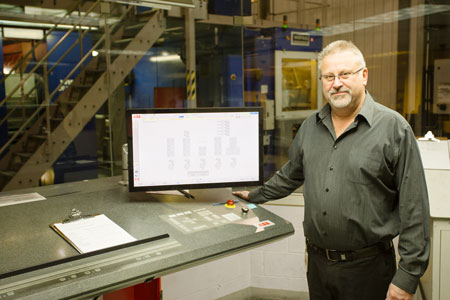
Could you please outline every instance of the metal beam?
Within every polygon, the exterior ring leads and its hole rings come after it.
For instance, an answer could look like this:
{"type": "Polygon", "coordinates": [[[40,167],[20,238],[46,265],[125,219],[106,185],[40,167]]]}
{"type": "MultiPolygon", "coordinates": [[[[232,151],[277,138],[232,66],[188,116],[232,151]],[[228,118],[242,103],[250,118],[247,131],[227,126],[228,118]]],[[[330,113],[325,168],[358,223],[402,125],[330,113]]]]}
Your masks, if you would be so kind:
{"type": "Polygon", "coordinates": [[[195,6],[193,2],[193,0],[103,0],[107,2],[126,4],[140,6],[145,6],[158,8],[169,9],[173,6],[177,7],[181,7],[194,8],[195,6]]]}
{"type": "Polygon", "coordinates": [[[185,11],[185,26],[186,60],[186,93],[187,105],[189,108],[193,108],[197,107],[197,100],[196,93],[197,95],[196,84],[196,63],[195,40],[195,22],[194,15],[192,9],[186,8],[185,11]]]}

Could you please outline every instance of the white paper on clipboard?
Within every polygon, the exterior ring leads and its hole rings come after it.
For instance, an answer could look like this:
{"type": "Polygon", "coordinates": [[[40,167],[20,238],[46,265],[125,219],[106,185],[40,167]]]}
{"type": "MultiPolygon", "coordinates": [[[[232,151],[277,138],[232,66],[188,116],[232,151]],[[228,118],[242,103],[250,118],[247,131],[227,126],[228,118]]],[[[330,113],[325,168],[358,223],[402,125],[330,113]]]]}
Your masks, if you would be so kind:
{"type": "Polygon", "coordinates": [[[52,228],[81,253],[89,252],[115,246],[135,241],[137,240],[122,228],[106,216],[103,214],[87,217],[85,217],[75,221],[67,222],[55,223],[51,225],[52,228]]]}

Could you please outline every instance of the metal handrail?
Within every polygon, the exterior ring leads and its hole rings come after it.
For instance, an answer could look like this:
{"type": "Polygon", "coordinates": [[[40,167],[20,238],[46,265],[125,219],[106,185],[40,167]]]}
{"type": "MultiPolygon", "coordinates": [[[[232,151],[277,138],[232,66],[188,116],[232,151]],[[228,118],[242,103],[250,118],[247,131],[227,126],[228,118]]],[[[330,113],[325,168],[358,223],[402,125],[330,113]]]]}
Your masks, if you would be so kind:
{"type": "MultiPolygon", "coordinates": [[[[15,88],[11,91],[9,95],[5,97],[1,102],[0,100],[0,106],[2,106],[5,102],[11,98],[11,97],[20,87],[22,85],[31,77],[33,72],[37,70],[48,58],[62,43],[70,34],[70,33],[74,31],[77,26],[77,25],[73,25],[73,27],[65,33],[61,39],[57,42],[51,50],[47,52],[45,56],[30,70],[27,76],[19,82],[15,88]]],[[[97,0],[88,10],[85,15],[81,18],[79,20],[80,23],[100,2],[100,0],[97,0]]]]}
{"type": "Polygon", "coordinates": [[[42,44],[50,34],[51,33],[58,27],[60,19],[61,20],[63,20],[73,12],[83,0],[78,0],[71,9],[68,10],[67,13],[58,20],[55,25],[48,30],[40,41],[34,45],[33,46],[19,61],[10,71],[10,73],[9,73],[0,80],[0,84],[2,84],[10,75],[14,71],[18,68],[18,66],[23,64],[23,63],[30,54],[34,52],[34,50],[42,44]]]}
{"type": "MultiPolygon", "coordinates": [[[[90,57],[92,52],[97,49],[100,44],[104,41],[106,37],[106,32],[89,51],[85,55],[72,70],[60,83],[53,91],[41,104],[13,135],[3,146],[0,150],[0,156],[26,127],[37,114],[50,105],[51,105],[50,101],[59,89],[74,73],[85,61],[89,57],[90,57]]],[[[118,22],[111,27],[111,31],[113,31],[123,19],[131,9],[131,5],[122,15],[118,22]]]]}
{"type": "Polygon", "coordinates": [[[33,113],[22,125],[14,134],[8,141],[0,150],[0,155],[5,150],[26,127],[37,114],[45,108],[50,105],[51,105],[50,100],[56,93],[59,89],[65,82],[68,78],[69,79],[78,68],[91,54],[93,50],[95,50],[98,45],[104,40],[104,36],[102,36],[92,49],[87,52],[86,54],[74,68],[60,83],[53,91],[39,106],[33,113]]]}
{"type": "MultiPolygon", "coordinates": [[[[48,71],[47,69],[47,73],[51,73],[59,64],[70,52],[74,47],[78,45],[79,42],[75,41],[66,51],[54,64],[48,71]]],[[[18,107],[16,106],[11,109],[11,110],[0,122],[0,126],[3,125],[16,109],[18,107]]],[[[29,92],[25,95],[23,96],[26,100],[30,94],[39,86],[44,83],[42,81],[38,84],[33,86],[29,92]]],[[[89,30],[88,29],[86,30],[80,32],[82,32],[80,36],[81,39],[86,35],[89,30]]],[[[18,83],[17,87],[12,94],[20,87],[22,82],[18,83]]],[[[33,70],[28,73],[32,74],[34,69],[33,67],[33,70]]],[[[9,98],[5,100],[8,100],[12,95],[9,95],[9,98]]],[[[29,78],[29,76],[25,79],[25,80],[29,78]]],[[[19,63],[15,65],[19,65],[19,63]]]]}

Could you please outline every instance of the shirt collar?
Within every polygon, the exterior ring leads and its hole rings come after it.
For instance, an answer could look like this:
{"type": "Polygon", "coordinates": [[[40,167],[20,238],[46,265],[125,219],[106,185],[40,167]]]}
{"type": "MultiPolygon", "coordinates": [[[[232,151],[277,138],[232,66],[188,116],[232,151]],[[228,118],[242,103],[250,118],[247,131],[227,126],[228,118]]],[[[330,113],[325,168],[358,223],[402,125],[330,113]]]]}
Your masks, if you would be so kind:
{"type": "MultiPolygon", "coordinates": [[[[365,119],[369,126],[371,126],[373,121],[373,115],[375,107],[375,102],[368,91],[366,89],[366,94],[364,102],[356,118],[360,118],[365,119]]],[[[331,108],[328,102],[324,107],[317,112],[316,117],[316,121],[317,123],[322,122],[325,118],[331,114],[331,108]]]]}

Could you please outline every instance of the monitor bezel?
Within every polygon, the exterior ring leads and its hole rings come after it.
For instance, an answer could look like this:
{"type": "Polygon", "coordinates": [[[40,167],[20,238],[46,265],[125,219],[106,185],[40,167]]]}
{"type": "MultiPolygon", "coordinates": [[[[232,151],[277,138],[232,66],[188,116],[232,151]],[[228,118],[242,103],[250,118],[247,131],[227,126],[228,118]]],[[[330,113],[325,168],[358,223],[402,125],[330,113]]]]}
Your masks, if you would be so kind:
{"type": "Polygon", "coordinates": [[[130,192],[154,191],[171,190],[201,189],[212,188],[237,187],[254,186],[262,185],[264,181],[263,162],[264,149],[263,142],[263,108],[258,106],[254,106],[252,107],[220,107],[198,108],[141,108],[129,109],[126,111],[127,131],[128,153],[128,184],[130,192]],[[149,113],[153,114],[176,113],[212,113],[254,112],[258,112],[258,118],[259,170],[259,179],[254,181],[224,182],[191,184],[169,185],[147,186],[135,186],[133,178],[134,171],[133,156],[132,121],[132,115],[149,113]]]}

